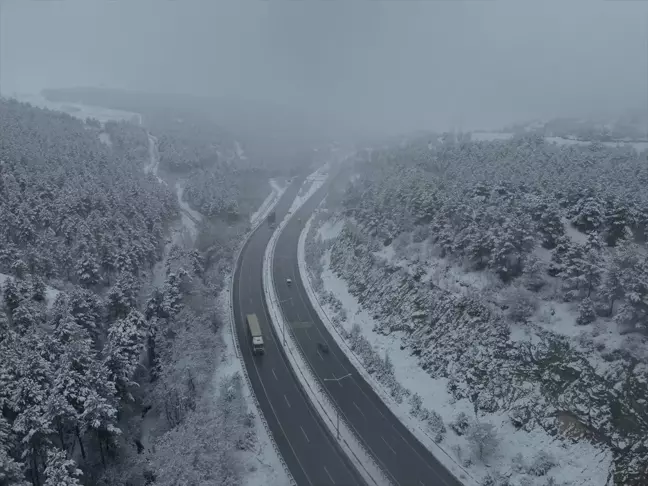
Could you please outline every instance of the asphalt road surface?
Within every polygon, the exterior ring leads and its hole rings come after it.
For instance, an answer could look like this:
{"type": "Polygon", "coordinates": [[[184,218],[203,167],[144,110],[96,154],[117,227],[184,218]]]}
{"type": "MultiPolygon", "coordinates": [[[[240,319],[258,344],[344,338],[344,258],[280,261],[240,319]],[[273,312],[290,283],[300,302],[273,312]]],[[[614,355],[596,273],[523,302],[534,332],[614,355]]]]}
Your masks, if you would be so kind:
{"type": "MultiPolygon", "coordinates": [[[[240,256],[234,277],[234,293],[233,297],[235,322],[242,355],[253,388],[263,413],[281,453],[298,485],[364,485],[365,483],[331,436],[302,390],[286,358],[270,323],[262,286],[262,268],[264,252],[273,231],[264,222],[249,239],[240,256]],[[251,313],[257,314],[265,342],[265,355],[253,356],[246,328],[245,315],[251,313]]],[[[277,224],[282,221],[301,185],[303,178],[299,178],[286,191],[276,206],[277,224]]]]}
{"type": "Polygon", "coordinates": [[[319,380],[323,383],[332,400],[339,408],[348,423],[386,472],[393,483],[400,486],[460,486],[461,484],[409,431],[392,413],[352,365],[333,339],[313,308],[301,280],[298,265],[297,249],[300,233],[311,214],[325,195],[321,190],[302,206],[284,229],[277,242],[273,266],[273,276],[279,300],[286,320],[292,327],[296,338],[319,380]],[[326,354],[319,351],[318,343],[327,343],[330,351],[326,354]],[[286,278],[292,279],[291,287],[286,284],[286,278]]]}

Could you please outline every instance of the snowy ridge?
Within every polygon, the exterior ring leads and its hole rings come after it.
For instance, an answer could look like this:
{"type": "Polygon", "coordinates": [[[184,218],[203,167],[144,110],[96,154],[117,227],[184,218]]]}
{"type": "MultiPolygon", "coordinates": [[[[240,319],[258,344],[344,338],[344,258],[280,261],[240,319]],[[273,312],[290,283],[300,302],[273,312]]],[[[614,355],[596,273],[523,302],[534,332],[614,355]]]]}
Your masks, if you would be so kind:
{"type": "Polygon", "coordinates": [[[397,404],[381,384],[369,373],[348,344],[337,328],[331,321],[328,315],[322,306],[313,287],[306,261],[305,250],[306,239],[315,218],[314,214],[308,221],[300,235],[298,246],[298,265],[301,278],[309,298],[320,318],[340,348],[354,364],[357,371],[370,385],[394,414],[441,463],[467,486],[477,486],[478,482],[458,463],[440,445],[435,442],[430,434],[422,428],[420,424],[413,420],[407,410],[407,404],[397,404]]]}
{"type": "MultiPolygon", "coordinates": [[[[259,218],[245,237],[240,244],[234,260],[235,265],[231,273],[226,277],[229,281],[224,292],[229,294],[228,299],[230,329],[236,357],[238,358],[243,376],[244,376],[246,385],[245,387],[248,391],[256,413],[260,420],[271,444],[282,466],[290,485],[297,485],[281,454],[267,423],[251,384],[247,369],[241,358],[240,343],[239,343],[235,327],[233,292],[234,276],[242,251],[248,240],[264,220],[264,218],[259,218]]],[[[278,198],[265,210],[268,212],[276,205],[278,198]]]]}
{"type": "MultiPolygon", "coordinates": [[[[281,338],[276,339],[284,348],[287,357],[306,394],[334,438],[336,437],[336,407],[328,395],[326,389],[321,386],[299,346],[295,342],[291,326],[288,327],[285,344],[281,338]]],[[[380,485],[387,485],[391,484],[386,475],[358,438],[351,430],[342,413],[339,413],[339,425],[340,438],[338,442],[358,471],[369,484],[380,485]]],[[[282,336],[282,328],[286,328],[284,317],[279,305],[272,272],[274,251],[279,235],[294,215],[294,211],[300,207],[308,198],[301,199],[298,205],[294,202],[289,212],[273,234],[265,252],[263,266],[263,285],[265,297],[271,317],[271,322],[274,327],[277,336],[282,336]]],[[[308,190],[309,197],[315,192],[308,190]]]]}

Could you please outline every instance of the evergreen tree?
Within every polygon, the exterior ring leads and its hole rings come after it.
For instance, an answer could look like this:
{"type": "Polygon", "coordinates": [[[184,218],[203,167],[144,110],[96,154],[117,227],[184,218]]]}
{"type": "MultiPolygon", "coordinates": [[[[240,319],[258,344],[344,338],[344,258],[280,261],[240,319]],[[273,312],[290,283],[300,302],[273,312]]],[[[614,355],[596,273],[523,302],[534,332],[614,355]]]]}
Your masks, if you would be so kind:
{"type": "Polygon", "coordinates": [[[73,460],[67,459],[66,453],[61,450],[53,449],[48,451],[45,472],[45,481],[44,486],[82,486],[80,479],[82,472],[73,460]]]}
{"type": "Polygon", "coordinates": [[[583,325],[590,324],[596,320],[596,312],[593,303],[587,296],[580,304],[578,310],[579,314],[576,320],[576,324],[583,325]]]}
{"type": "Polygon", "coordinates": [[[140,359],[141,354],[144,348],[147,331],[147,323],[142,314],[136,311],[131,311],[126,317],[113,323],[109,331],[109,342],[107,364],[111,381],[115,384],[118,394],[124,398],[132,398],[128,390],[132,384],[132,378],[140,359]]]}
{"type": "Polygon", "coordinates": [[[0,484],[4,485],[19,486],[26,486],[28,485],[23,472],[24,465],[13,458],[11,452],[16,446],[12,443],[10,425],[2,414],[0,414],[0,484]]]}

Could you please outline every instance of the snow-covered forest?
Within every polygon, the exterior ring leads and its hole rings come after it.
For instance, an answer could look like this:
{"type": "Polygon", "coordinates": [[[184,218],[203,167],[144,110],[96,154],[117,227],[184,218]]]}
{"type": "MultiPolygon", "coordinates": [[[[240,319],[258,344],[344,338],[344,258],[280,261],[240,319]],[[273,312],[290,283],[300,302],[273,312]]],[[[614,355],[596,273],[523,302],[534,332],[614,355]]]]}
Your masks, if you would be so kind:
{"type": "Polygon", "coordinates": [[[648,172],[645,156],[628,147],[611,148],[600,144],[559,146],[534,133],[497,141],[471,141],[468,135],[422,137],[396,147],[364,152],[354,164],[352,180],[343,193],[332,195],[310,227],[306,255],[314,284],[333,321],[372,374],[385,385],[397,402],[408,404],[412,416],[423,421],[440,446],[475,477],[490,485],[598,484],[643,485],[648,481],[648,326],[648,262],[645,245],[648,238],[648,172]],[[396,378],[404,365],[393,358],[403,351],[430,377],[406,390],[396,378]],[[347,296],[360,306],[353,314],[347,296]]]}
{"type": "MultiPolygon", "coordinates": [[[[242,468],[239,452],[258,448],[254,416],[245,404],[241,374],[214,377],[224,346],[220,332],[223,319],[215,296],[222,288],[241,234],[249,227],[248,217],[238,218],[236,224],[217,211],[198,222],[198,248],[172,236],[183,211],[171,184],[178,179],[160,182],[152,169],[151,139],[145,128],[130,123],[77,119],[63,113],[35,108],[14,100],[0,99],[0,401],[0,484],[46,486],[76,485],[112,485],[241,484],[242,468]]],[[[160,172],[179,164],[191,149],[198,154],[203,145],[167,133],[158,126],[157,138],[167,142],[160,145],[160,172]]],[[[260,204],[270,189],[265,178],[265,188],[252,194],[249,186],[231,195],[232,201],[250,208],[260,204]]],[[[210,189],[215,193],[237,185],[241,175],[222,170],[210,189]]],[[[216,151],[212,163],[205,162],[202,171],[216,166],[216,151]]]]}

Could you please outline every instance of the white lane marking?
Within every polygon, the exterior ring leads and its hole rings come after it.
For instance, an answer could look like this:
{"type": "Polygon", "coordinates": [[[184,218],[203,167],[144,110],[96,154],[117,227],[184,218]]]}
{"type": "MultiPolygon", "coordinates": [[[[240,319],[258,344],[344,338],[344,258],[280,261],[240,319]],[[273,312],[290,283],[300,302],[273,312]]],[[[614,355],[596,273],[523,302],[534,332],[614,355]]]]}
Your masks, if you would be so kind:
{"type": "Polygon", "coordinates": [[[310,443],[310,441],[307,435],[302,426],[300,426],[300,428],[302,432],[308,443],[310,443]]]}
{"type": "Polygon", "coordinates": [[[312,340],[310,336],[310,334],[309,334],[307,329],[304,330],[308,338],[308,339],[312,341],[312,340]]]}
{"type": "MultiPolygon", "coordinates": [[[[267,402],[278,423],[281,430],[285,437],[287,437],[286,433],[282,424],[270,399],[260,374],[259,369],[257,365],[256,360],[252,359],[252,364],[256,373],[267,402]]],[[[312,486],[313,484],[309,477],[298,456],[290,440],[287,440],[288,444],[300,467],[309,484],[312,486]]],[[[240,292],[239,293],[239,309],[243,315],[243,307],[240,292]]],[[[250,348],[246,346],[247,351],[251,353],[250,348]]]]}
{"type": "Polygon", "coordinates": [[[319,349],[317,349],[317,353],[322,360],[324,359],[322,355],[320,353],[319,349]]]}
{"type": "Polygon", "coordinates": [[[336,484],[333,478],[330,473],[326,467],[327,466],[323,466],[324,469],[326,473],[331,481],[332,484],[336,484]]]}
{"type": "Polygon", "coordinates": [[[272,368],[272,373],[276,381],[277,380],[278,382],[278,379],[275,372],[274,368],[272,368]]]}
{"type": "Polygon", "coordinates": [[[289,402],[287,397],[284,393],[284,398],[289,408],[291,408],[290,402],[289,402]]]}
{"type": "Polygon", "coordinates": [[[421,481],[419,479],[419,483],[421,486],[425,486],[425,484],[421,481]]]}
{"type": "Polygon", "coordinates": [[[250,304],[253,304],[253,301],[252,297],[249,297],[249,300],[250,304]]]}
{"type": "Polygon", "coordinates": [[[364,414],[357,404],[353,400],[353,404],[355,407],[360,413],[363,417],[363,418],[367,419],[366,418],[364,414]]]}
{"type": "Polygon", "coordinates": [[[383,441],[389,448],[392,452],[392,453],[396,455],[396,452],[391,446],[385,439],[382,435],[381,438],[383,441]]]}
{"type": "Polygon", "coordinates": [[[334,373],[331,373],[334,379],[340,387],[343,387],[342,380],[337,380],[337,378],[334,373]]]}

